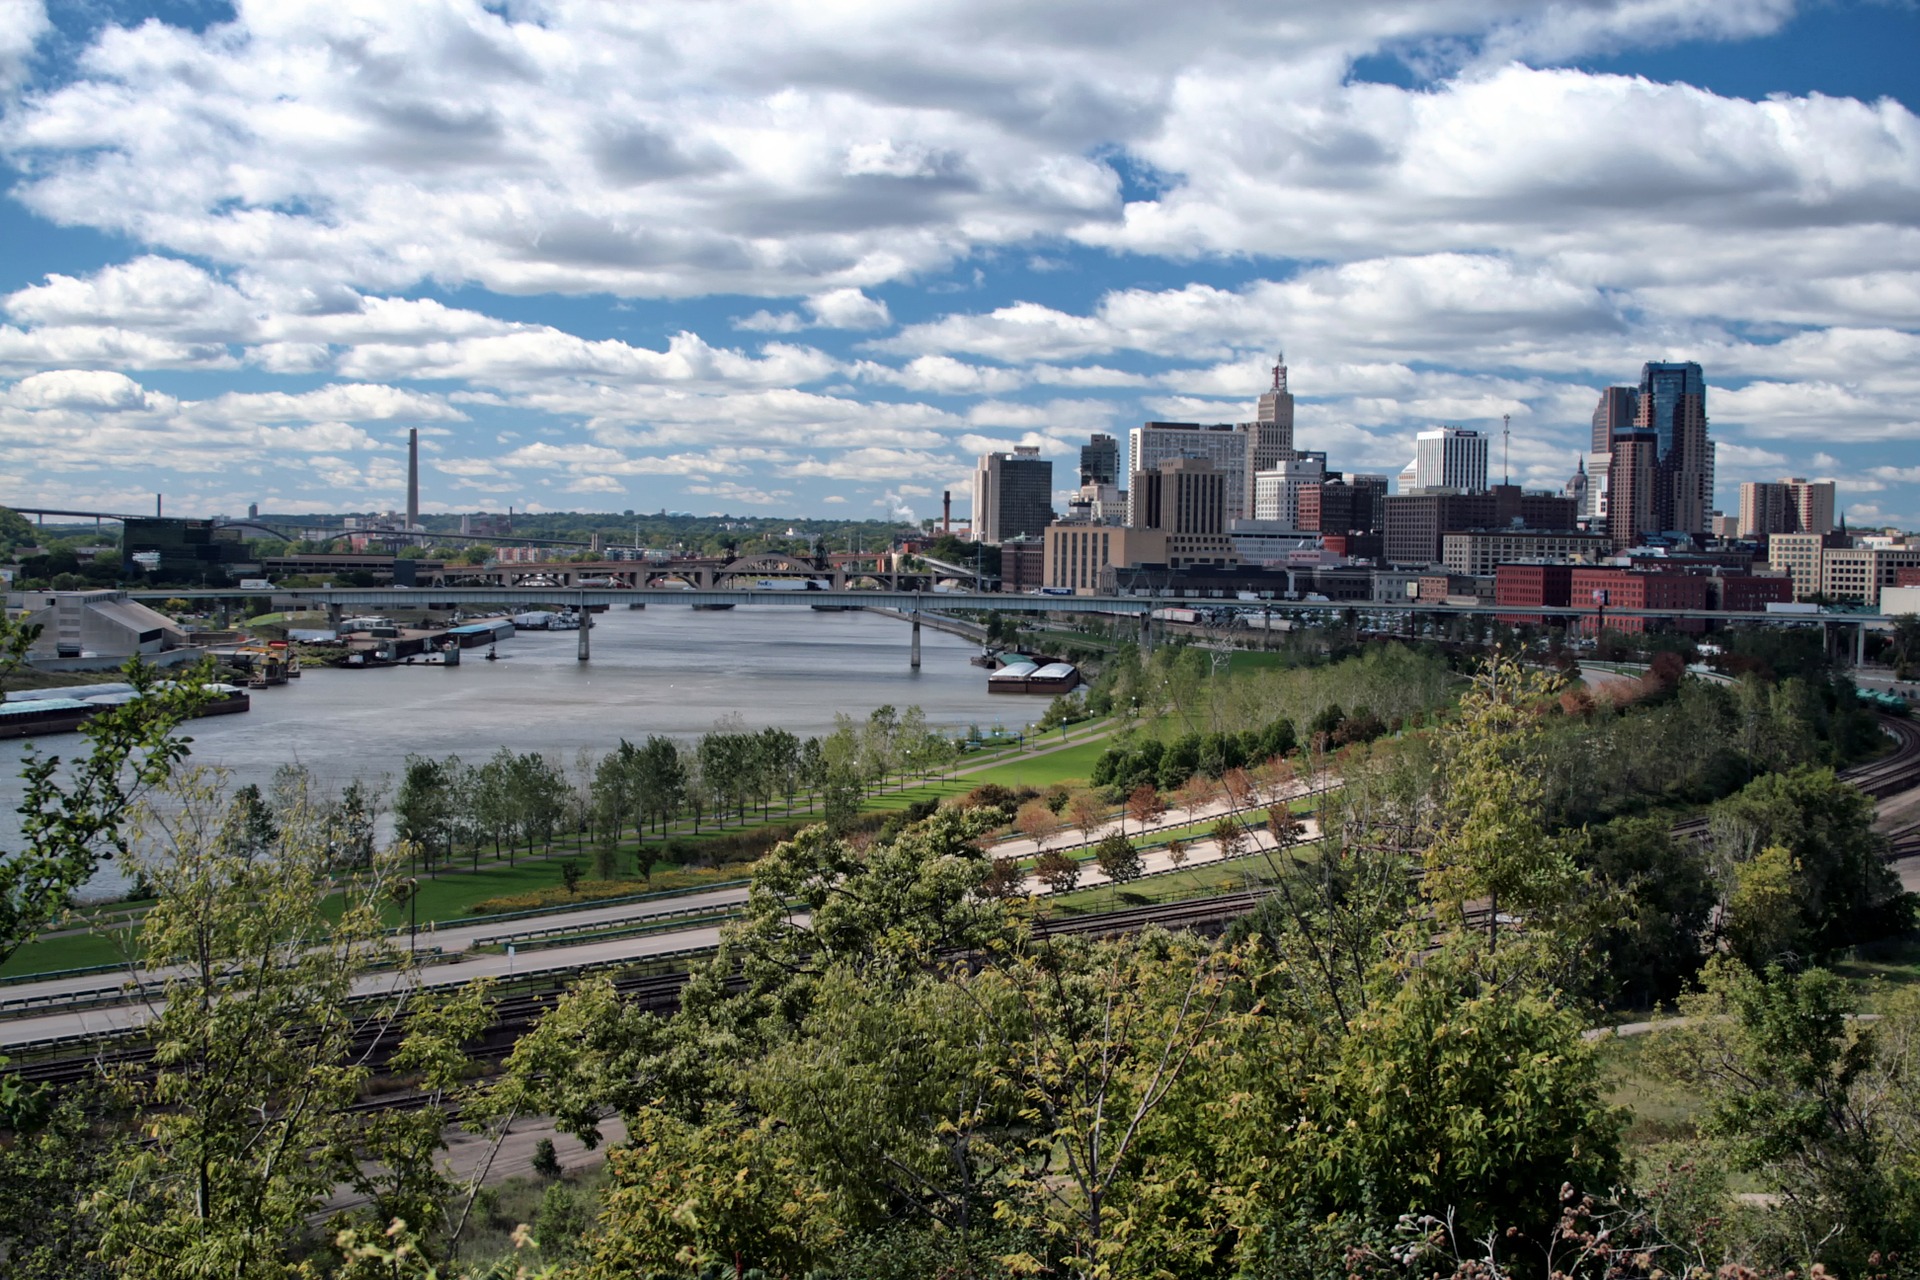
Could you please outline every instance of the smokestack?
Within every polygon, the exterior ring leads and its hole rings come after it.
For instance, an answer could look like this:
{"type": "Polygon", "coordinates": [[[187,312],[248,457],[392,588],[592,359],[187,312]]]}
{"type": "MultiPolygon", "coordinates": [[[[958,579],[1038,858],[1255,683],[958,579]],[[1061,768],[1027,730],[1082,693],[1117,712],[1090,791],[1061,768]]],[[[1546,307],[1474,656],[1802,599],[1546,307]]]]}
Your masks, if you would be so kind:
{"type": "Polygon", "coordinates": [[[943,490],[943,506],[942,529],[943,533],[951,533],[951,490],[943,490]]]}
{"type": "Polygon", "coordinates": [[[418,458],[418,428],[409,430],[409,448],[407,502],[407,526],[410,530],[418,524],[419,509],[418,458]]]}
{"type": "Polygon", "coordinates": [[[156,496],[156,518],[162,517],[162,495],[157,493],[156,496]]]}

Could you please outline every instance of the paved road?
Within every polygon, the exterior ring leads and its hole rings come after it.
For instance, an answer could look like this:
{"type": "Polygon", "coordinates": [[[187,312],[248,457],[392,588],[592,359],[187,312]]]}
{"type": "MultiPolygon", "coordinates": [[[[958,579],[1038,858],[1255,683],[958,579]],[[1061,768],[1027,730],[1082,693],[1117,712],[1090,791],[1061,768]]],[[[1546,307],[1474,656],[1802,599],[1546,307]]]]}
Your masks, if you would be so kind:
{"type": "MultiPolygon", "coordinates": [[[[368,976],[355,984],[355,995],[382,996],[413,984],[429,988],[445,988],[486,976],[505,978],[554,972],[716,947],[721,927],[705,925],[628,938],[557,946],[516,956],[463,953],[457,961],[424,967],[412,975],[392,971],[368,976]]],[[[139,1026],[151,1016],[154,1005],[142,1002],[123,1006],[53,1011],[0,1021],[0,1049],[127,1030],[139,1026]]],[[[1142,855],[1146,875],[1175,874],[1221,860],[1221,851],[1212,839],[1195,839],[1188,846],[1184,863],[1177,867],[1165,848],[1142,855]]],[[[642,904],[629,904],[629,908],[679,909],[694,901],[708,906],[743,901],[747,892],[742,888],[642,904]]],[[[566,915],[566,923],[601,915],[614,924],[633,917],[623,914],[628,908],[607,908],[566,915]]],[[[1224,811],[1225,802],[1215,802],[1191,816],[1178,810],[1168,816],[1170,825],[1180,825],[1224,811]]],[[[1271,850],[1275,842],[1265,831],[1249,829],[1247,857],[1271,850]]],[[[1110,882],[1092,862],[1083,863],[1077,886],[1085,889],[1110,882]]],[[[1025,856],[1032,842],[1018,841],[994,848],[997,856],[1025,856]]],[[[1028,877],[1026,892],[1041,897],[1049,892],[1037,877],[1028,877]]],[[[1303,824],[1302,838],[1317,839],[1318,828],[1309,820],[1303,824]]],[[[499,936],[480,926],[468,926],[471,935],[499,936]]],[[[10,994],[22,994],[39,984],[24,984],[10,994]]],[[[96,976],[86,990],[97,989],[101,980],[96,976]]]]}
{"type": "MultiPolygon", "coordinates": [[[[434,988],[452,987],[482,976],[508,977],[565,970],[613,961],[636,960],[694,949],[710,949],[719,943],[720,928],[711,925],[632,938],[555,948],[518,956],[473,954],[453,963],[425,967],[412,974],[386,972],[367,976],[354,984],[354,995],[382,996],[412,985],[434,988]]],[[[66,1038],[126,1030],[143,1024],[150,1015],[150,1005],[144,1003],[86,1010],[71,1010],[0,1021],[0,1048],[21,1046],[66,1038]]]]}

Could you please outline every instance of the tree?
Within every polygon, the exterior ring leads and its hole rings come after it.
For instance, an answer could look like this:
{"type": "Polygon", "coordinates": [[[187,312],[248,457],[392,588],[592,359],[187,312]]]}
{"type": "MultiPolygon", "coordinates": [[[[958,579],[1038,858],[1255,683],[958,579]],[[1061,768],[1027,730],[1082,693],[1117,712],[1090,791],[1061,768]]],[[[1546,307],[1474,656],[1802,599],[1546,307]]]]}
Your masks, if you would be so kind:
{"type": "Polygon", "coordinates": [[[1310,1195],[1320,1209],[1390,1220],[1403,1211],[1454,1219],[1463,1238],[1516,1226],[1522,1233],[1509,1248],[1531,1248],[1548,1237],[1561,1208],[1560,1187],[1605,1188],[1619,1175],[1618,1118],[1606,1103],[1604,1079],[1577,1012],[1546,992],[1488,982],[1487,957],[1458,942],[1421,962],[1393,964],[1376,976],[1350,1030],[1338,1039],[1336,1059],[1314,1083],[1307,1116],[1308,1141],[1295,1155],[1310,1171],[1310,1195]]]}
{"type": "Polygon", "coordinates": [[[1737,1171],[1757,1176],[1764,1191],[1779,1198],[1771,1232],[1777,1261],[1805,1269],[1817,1262],[1842,1275],[1877,1272],[1888,1254],[1910,1256],[1920,1245],[1920,1183],[1914,1179],[1914,1144],[1920,1137],[1920,1000],[1910,988],[1891,997],[1878,1024],[1855,1020],[1855,998],[1843,980],[1825,970],[1756,972],[1733,960],[1718,957],[1707,965],[1702,992],[1679,1002],[1685,1022],[1656,1035],[1652,1061],[1668,1075],[1698,1090],[1706,1105],[1699,1122],[1703,1133],[1725,1144],[1737,1171]]]}
{"type": "Polygon", "coordinates": [[[1157,788],[1148,783],[1142,783],[1128,794],[1127,811],[1134,820],[1140,832],[1145,833],[1166,814],[1167,807],[1157,788]]]}
{"type": "Polygon", "coordinates": [[[1044,850],[1046,845],[1061,829],[1061,821],[1043,799],[1038,798],[1028,801],[1020,807],[1015,819],[1015,828],[1023,836],[1033,841],[1036,850],[1044,850]]]}
{"type": "Polygon", "coordinates": [[[1091,841],[1096,833],[1108,820],[1107,807],[1098,795],[1090,791],[1082,790],[1074,793],[1067,802],[1067,810],[1069,819],[1087,841],[1091,841]]]}
{"type": "MultiPolygon", "coordinates": [[[[1151,934],[1087,945],[1034,947],[982,975],[981,985],[1002,989],[1020,1018],[1003,1060],[995,1064],[1001,1087],[1021,1102],[1031,1120],[1025,1159],[1009,1180],[1018,1195],[1002,1211],[1053,1244],[1065,1274],[1082,1278],[1173,1273],[1164,1264],[1179,1258],[1182,1273],[1201,1274],[1215,1247],[1213,1226],[1191,1213],[1192,1173],[1178,1160],[1156,1159],[1154,1139],[1158,1116],[1200,1072],[1228,1022],[1242,1020],[1230,997],[1236,957],[1187,940],[1151,934]]],[[[1038,1273],[1040,1258],[1019,1258],[1018,1270],[1038,1273]]]]}
{"type": "Polygon", "coordinates": [[[1599,897],[1608,904],[1607,919],[1592,940],[1590,991],[1610,999],[1626,999],[1643,1006],[1672,999],[1697,971],[1702,958],[1702,940],[1717,891],[1696,846],[1675,840],[1667,823],[1655,818],[1618,819],[1592,831],[1582,860],[1592,873],[1599,897]]]}
{"type": "Polygon", "coordinates": [[[1302,824],[1289,805],[1282,803],[1270,806],[1267,811],[1265,825],[1275,842],[1276,849],[1287,850],[1301,837],[1302,824]]]}
{"type": "Polygon", "coordinates": [[[448,764],[427,757],[409,754],[406,758],[400,787],[395,798],[396,828],[402,839],[418,849],[428,868],[433,868],[436,848],[450,858],[454,807],[453,785],[448,764]]]}
{"type": "Polygon", "coordinates": [[[1106,835],[1095,846],[1095,862],[1111,882],[1124,884],[1139,878],[1145,872],[1140,852],[1125,835],[1116,831],[1106,835]]]}
{"type": "Polygon", "coordinates": [[[1548,835],[1539,821],[1544,791],[1534,759],[1542,729],[1533,708],[1553,702],[1559,690],[1559,676],[1526,668],[1497,655],[1478,673],[1461,701],[1460,714],[1440,735],[1443,779],[1438,826],[1425,850],[1422,892],[1441,914],[1463,922],[1470,902],[1485,901],[1489,950],[1497,945],[1502,912],[1526,917],[1530,928],[1543,928],[1575,902],[1582,877],[1565,840],[1548,835]]]}
{"type": "Polygon", "coordinates": [[[1033,871],[1052,893],[1070,893],[1077,885],[1080,872],[1080,864],[1070,856],[1058,850],[1049,850],[1035,859],[1033,871]]]}
{"type": "Polygon", "coordinates": [[[1747,965],[1762,968],[1779,963],[1796,967],[1806,958],[1807,927],[1796,879],[1798,869],[1789,850],[1774,844],[1734,868],[1734,885],[1728,898],[1722,930],[1734,955],[1747,965]]]}
{"type": "MultiPolygon", "coordinates": [[[[17,841],[13,851],[0,853],[0,962],[57,918],[102,861],[129,853],[125,821],[130,808],[164,784],[188,753],[190,742],[176,731],[211,698],[203,686],[216,677],[209,661],[164,683],[152,668],[134,658],[121,669],[122,678],[134,687],[137,697],[89,716],[79,730],[87,749],[71,762],[29,746],[21,773],[23,785],[17,841]]],[[[21,624],[0,615],[0,678],[22,663],[33,636],[21,624]]]]}
{"type": "Polygon", "coordinates": [[[988,874],[981,884],[981,891],[988,896],[1004,900],[1024,895],[1027,876],[1016,858],[1000,858],[994,860],[988,874]]]}
{"type": "MultiPolygon", "coordinates": [[[[142,837],[129,862],[162,891],[138,930],[143,965],[162,982],[145,1007],[153,1060],[110,1072],[109,1082],[141,1140],[105,1177],[84,1204],[100,1225],[100,1252],[116,1275],[157,1280],[219,1274],[254,1277],[296,1275],[295,1242],[310,1215],[343,1183],[364,1188],[380,1210],[419,1212],[423,1193],[444,1190],[431,1164],[446,1115],[429,1114],[406,1132],[430,1134],[426,1145],[382,1141],[394,1128],[350,1106],[371,1074],[356,1028],[395,1017],[406,992],[353,1004],[355,980],[388,955],[381,913],[396,866],[384,855],[370,873],[335,883],[323,817],[310,805],[281,813],[282,836],[271,858],[247,849],[228,799],[203,772],[176,780],[166,808],[140,814],[142,837]],[[361,1155],[371,1154],[387,1172],[363,1169],[361,1155]]],[[[487,1016],[477,1007],[453,1026],[426,1016],[410,1034],[402,1053],[423,1054],[422,1036],[471,1037],[487,1016]]],[[[401,1057],[399,1067],[432,1074],[425,1063],[401,1057]]]]}
{"type": "Polygon", "coordinates": [[[1211,827],[1210,834],[1223,861],[1237,858],[1246,851],[1248,840],[1245,828],[1231,815],[1222,815],[1211,827]]]}
{"type": "Polygon", "coordinates": [[[1885,839],[1873,829],[1875,810],[1872,800],[1827,769],[1802,767],[1787,773],[1763,776],[1714,807],[1711,817],[1715,853],[1728,872],[1774,845],[1786,851],[1791,863],[1793,897],[1798,905],[1805,946],[1813,956],[1911,928],[1917,899],[1904,891],[1884,858],[1885,839]]]}

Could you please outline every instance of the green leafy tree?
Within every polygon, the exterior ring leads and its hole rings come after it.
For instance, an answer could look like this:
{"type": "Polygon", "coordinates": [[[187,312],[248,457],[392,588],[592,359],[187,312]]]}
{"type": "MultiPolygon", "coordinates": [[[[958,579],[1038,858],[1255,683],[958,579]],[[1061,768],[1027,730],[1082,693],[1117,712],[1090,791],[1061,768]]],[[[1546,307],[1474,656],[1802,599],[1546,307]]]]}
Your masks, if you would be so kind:
{"type": "MultiPolygon", "coordinates": [[[[103,860],[126,856],[129,848],[125,820],[129,809],[164,784],[188,753],[191,741],[177,732],[211,698],[202,686],[215,677],[209,662],[165,682],[148,665],[132,659],[121,670],[122,679],[134,687],[137,697],[89,716],[79,730],[86,749],[70,761],[29,746],[20,775],[23,783],[17,840],[9,852],[0,852],[0,962],[58,918],[103,860]]],[[[27,645],[19,623],[0,618],[0,671],[22,660],[27,645]]]]}
{"type": "Polygon", "coordinates": [[[1497,656],[1479,673],[1461,701],[1459,715],[1440,735],[1441,792],[1437,827],[1424,851],[1423,893],[1444,918],[1463,923],[1472,904],[1484,904],[1488,947],[1497,946],[1502,913],[1520,916],[1536,936],[1553,931],[1560,919],[1576,906],[1583,878],[1567,841],[1546,832],[1541,821],[1544,790],[1534,763],[1541,735],[1536,708],[1556,698],[1561,678],[1497,656]]]}
{"type": "Polygon", "coordinates": [[[1697,1089],[1707,1102],[1700,1129],[1728,1150],[1735,1169],[1758,1178],[1765,1193],[1778,1197],[1779,1211],[1762,1224],[1760,1247],[1767,1261],[1806,1269],[1816,1262],[1843,1276],[1872,1274],[1892,1256],[1911,1256],[1920,1240],[1920,1012],[1920,1001],[1911,990],[1898,992],[1877,1024],[1857,1020],[1855,996],[1842,979],[1820,968],[1792,974],[1775,967],[1762,976],[1736,961],[1718,958],[1708,965],[1702,993],[1680,1001],[1685,1021],[1657,1035],[1652,1061],[1670,1076],[1697,1089]]]}
{"type": "Polygon", "coordinates": [[[423,756],[410,754],[406,757],[401,783],[395,798],[394,812],[398,835],[417,850],[429,869],[433,866],[436,849],[443,856],[450,856],[455,808],[454,782],[447,763],[423,756]]]}
{"type": "Polygon", "coordinates": [[[1114,884],[1125,884],[1140,878],[1144,871],[1143,861],[1139,851],[1126,836],[1116,831],[1108,833],[1095,845],[1094,858],[1097,866],[1114,884]]]}
{"type": "Polygon", "coordinates": [[[1624,999],[1644,1006],[1673,998],[1692,977],[1703,958],[1703,940],[1717,890],[1697,847],[1675,840],[1667,823],[1656,819],[1620,819],[1592,831],[1581,859],[1592,873],[1598,893],[1608,904],[1607,918],[1593,937],[1587,989],[1607,999],[1624,999]]]}
{"type": "MultiPolygon", "coordinates": [[[[153,1062],[114,1071],[109,1080],[140,1141],[99,1183],[83,1206],[99,1223],[101,1256],[114,1274],[128,1277],[293,1276],[305,1221],[340,1184],[364,1185],[378,1201],[386,1187],[429,1176],[417,1168],[395,1169],[404,1152],[392,1147],[378,1153],[391,1175],[368,1174],[358,1158],[375,1129],[351,1107],[370,1071],[355,1038],[359,1019],[382,1011],[351,1004],[355,982],[386,950],[381,914],[393,868],[390,858],[341,886],[333,879],[324,820],[312,807],[281,813],[282,836],[271,858],[247,849],[234,809],[207,775],[177,779],[165,806],[143,817],[143,839],[129,859],[162,893],[138,931],[143,963],[163,984],[145,1011],[153,1062]]],[[[387,1017],[400,997],[387,997],[387,1017]]]]}
{"type": "Polygon", "coordinates": [[[1810,956],[1823,956],[1852,944],[1904,931],[1913,924],[1916,899],[1904,891],[1884,857],[1885,839],[1874,830],[1875,809],[1872,800],[1827,769],[1803,767],[1788,773],[1762,776],[1712,809],[1712,828],[1715,854],[1727,872],[1776,845],[1788,853],[1805,946],[1810,956]]]}

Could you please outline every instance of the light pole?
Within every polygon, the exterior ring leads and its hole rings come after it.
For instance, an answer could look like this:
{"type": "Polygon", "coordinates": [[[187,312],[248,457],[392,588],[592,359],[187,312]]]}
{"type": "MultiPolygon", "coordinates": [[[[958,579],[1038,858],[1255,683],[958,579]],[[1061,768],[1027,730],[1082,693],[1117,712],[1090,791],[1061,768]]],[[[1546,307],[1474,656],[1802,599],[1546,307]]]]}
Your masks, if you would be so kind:
{"type": "Polygon", "coordinates": [[[419,887],[417,877],[409,876],[395,883],[393,893],[396,899],[404,898],[409,908],[409,957],[411,962],[415,954],[417,931],[417,898],[419,887]]]}

